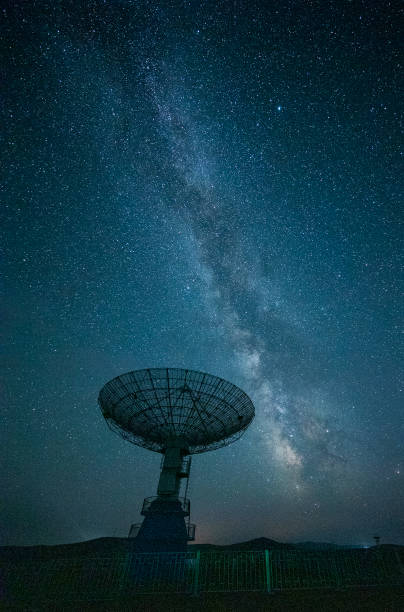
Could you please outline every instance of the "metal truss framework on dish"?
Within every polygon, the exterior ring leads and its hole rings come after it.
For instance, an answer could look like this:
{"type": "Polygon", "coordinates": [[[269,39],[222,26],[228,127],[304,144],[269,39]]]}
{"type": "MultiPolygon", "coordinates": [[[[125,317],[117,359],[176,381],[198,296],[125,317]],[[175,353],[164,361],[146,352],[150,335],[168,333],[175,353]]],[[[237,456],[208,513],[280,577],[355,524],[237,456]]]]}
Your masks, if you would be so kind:
{"type": "Polygon", "coordinates": [[[127,373],[113,379],[104,386],[99,395],[99,401],[105,418],[110,428],[131,442],[157,452],[164,452],[168,439],[177,437],[185,439],[189,454],[200,453],[225,446],[238,439],[250,423],[254,415],[254,407],[248,396],[235,385],[215,376],[197,371],[165,368],[166,369],[147,369],[127,373]]]}

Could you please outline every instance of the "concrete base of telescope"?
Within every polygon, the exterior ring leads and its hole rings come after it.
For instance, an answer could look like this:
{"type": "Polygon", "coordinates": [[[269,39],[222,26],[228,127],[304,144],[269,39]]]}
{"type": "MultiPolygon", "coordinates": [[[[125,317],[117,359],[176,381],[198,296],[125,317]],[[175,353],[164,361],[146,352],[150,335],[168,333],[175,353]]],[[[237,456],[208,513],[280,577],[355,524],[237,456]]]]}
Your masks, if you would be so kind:
{"type": "Polygon", "coordinates": [[[138,534],[134,540],[136,551],[153,552],[180,552],[186,550],[188,539],[188,535],[185,518],[189,514],[183,510],[183,507],[179,500],[166,499],[158,497],[153,501],[148,509],[143,512],[145,517],[141,526],[138,534]]]}

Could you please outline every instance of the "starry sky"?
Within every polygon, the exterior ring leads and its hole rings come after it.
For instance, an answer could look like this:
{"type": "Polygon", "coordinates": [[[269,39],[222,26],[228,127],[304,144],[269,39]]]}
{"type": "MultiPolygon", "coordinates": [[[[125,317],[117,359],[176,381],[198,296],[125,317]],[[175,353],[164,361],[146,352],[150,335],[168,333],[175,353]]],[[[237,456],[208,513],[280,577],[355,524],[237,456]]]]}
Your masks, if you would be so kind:
{"type": "Polygon", "coordinates": [[[404,435],[400,355],[401,292],[400,217],[402,60],[400,56],[399,3],[352,0],[263,2],[259,0],[212,1],[14,1],[2,10],[2,103],[3,353],[1,544],[23,545],[64,543],[105,536],[126,536],[131,523],[139,521],[143,497],[155,495],[161,456],[123,441],[106,427],[96,400],[104,383],[123,372],[148,367],[181,367],[206,371],[235,383],[250,394],[257,416],[243,438],[229,447],[194,457],[189,489],[198,542],[231,543],[263,536],[289,542],[311,540],[370,545],[376,532],[383,542],[404,543],[404,435]]]}

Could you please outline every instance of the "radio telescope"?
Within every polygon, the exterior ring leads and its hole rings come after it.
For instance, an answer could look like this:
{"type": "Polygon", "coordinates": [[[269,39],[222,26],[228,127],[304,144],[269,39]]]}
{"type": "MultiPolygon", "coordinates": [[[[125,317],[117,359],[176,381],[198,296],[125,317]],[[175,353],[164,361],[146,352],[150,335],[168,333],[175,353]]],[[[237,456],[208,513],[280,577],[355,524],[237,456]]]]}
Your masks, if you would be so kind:
{"type": "Polygon", "coordinates": [[[156,368],[133,371],[119,376],[110,381],[101,389],[98,400],[104,417],[109,427],[128,441],[163,455],[160,476],[156,496],[144,500],[141,513],[145,518],[140,526],[132,526],[130,537],[138,530],[135,540],[136,548],[146,550],[181,550],[185,548],[187,541],[194,539],[195,526],[189,523],[190,503],[186,496],[191,460],[191,455],[221,448],[239,439],[254,418],[254,407],[249,397],[238,387],[220,378],[198,371],[170,368],[156,368]],[[180,498],[181,483],[184,478],[186,483],[185,496],[180,498]]]}

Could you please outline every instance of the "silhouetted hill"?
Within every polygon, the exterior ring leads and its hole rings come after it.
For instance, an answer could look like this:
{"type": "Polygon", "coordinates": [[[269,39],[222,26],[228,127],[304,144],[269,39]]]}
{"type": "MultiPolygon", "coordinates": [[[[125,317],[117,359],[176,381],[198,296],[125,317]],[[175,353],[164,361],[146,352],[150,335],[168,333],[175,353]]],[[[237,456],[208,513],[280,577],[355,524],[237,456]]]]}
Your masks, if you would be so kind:
{"type": "MultiPolygon", "coordinates": [[[[0,547],[0,560],[16,561],[43,560],[61,558],[100,556],[119,556],[131,551],[135,551],[134,539],[110,537],[69,544],[46,546],[42,545],[25,547],[17,546],[10,546],[0,547]]],[[[265,537],[261,537],[249,541],[227,545],[199,544],[188,545],[189,550],[212,551],[233,551],[237,550],[244,551],[256,551],[268,549],[301,550],[322,550],[359,548],[355,545],[345,545],[341,546],[329,543],[305,542],[296,544],[282,543],[265,537]]],[[[395,548],[404,559],[404,546],[392,545],[379,545],[379,548],[395,548]]]]}
{"type": "Polygon", "coordinates": [[[364,548],[359,545],[339,545],[334,543],[324,542],[316,542],[309,541],[296,543],[293,546],[298,549],[302,550],[336,550],[349,549],[353,549],[364,548]]]}
{"type": "Polygon", "coordinates": [[[133,540],[126,538],[119,538],[112,537],[108,538],[102,538],[70,544],[66,544],[47,546],[43,545],[26,547],[16,546],[12,546],[0,547],[0,559],[27,560],[65,558],[85,556],[120,555],[125,554],[133,549],[133,540]]]}
{"type": "Polygon", "coordinates": [[[246,550],[250,551],[270,549],[294,549],[294,544],[281,543],[271,539],[263,537],[260,537],[249,541],[227,545],[219,545],[201,544],[189,545],[189,549],[194,550],[210,550],[208,549],[217,550],[246,550]]]}

